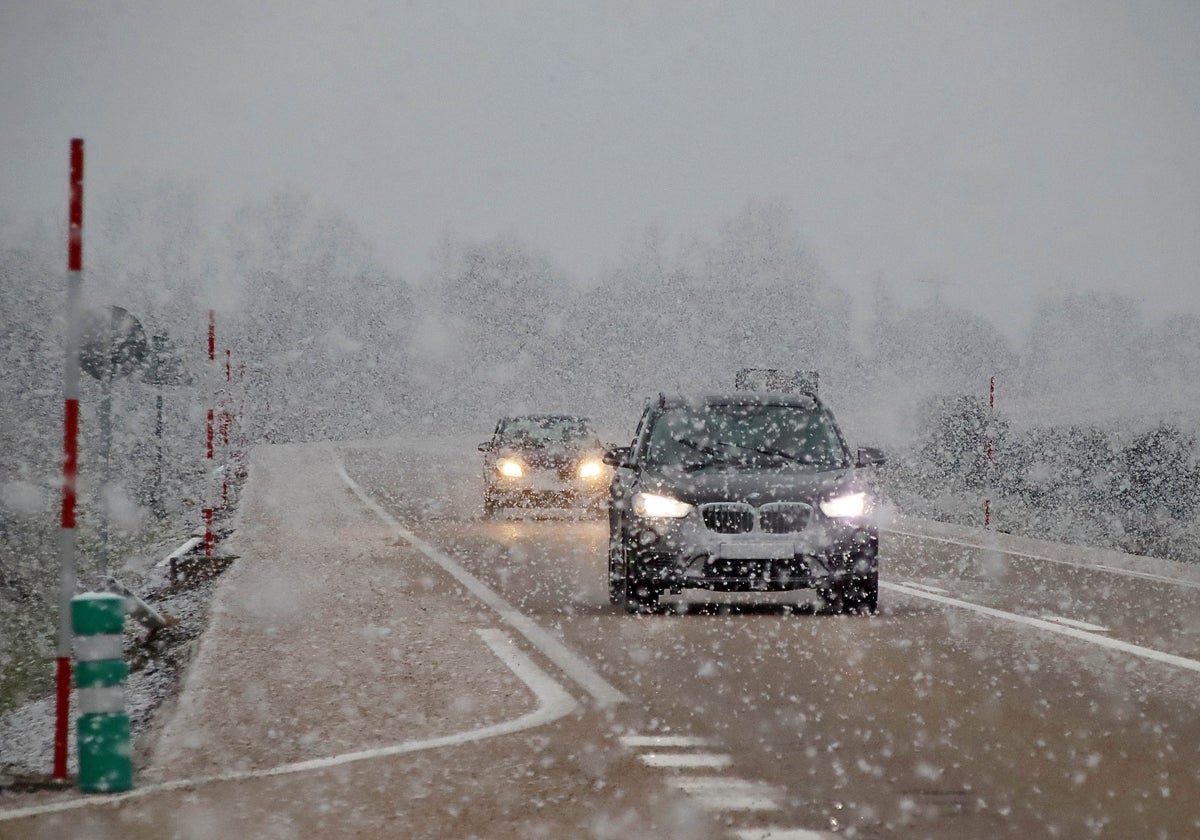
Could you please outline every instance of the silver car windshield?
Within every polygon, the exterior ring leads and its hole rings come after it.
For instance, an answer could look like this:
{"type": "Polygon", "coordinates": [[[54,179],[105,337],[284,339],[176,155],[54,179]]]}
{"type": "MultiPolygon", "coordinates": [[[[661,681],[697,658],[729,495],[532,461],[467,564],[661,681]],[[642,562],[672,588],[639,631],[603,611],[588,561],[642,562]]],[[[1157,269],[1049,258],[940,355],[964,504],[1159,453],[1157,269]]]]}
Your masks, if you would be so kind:
{"type": "Polygon", "coordinates": [[[846,465],[846,451],[836,428],[825,413],[815,406],[720,404],[669,408],[659,415],[651,431],[645,461],[650,466],[678,465],[686,469],[700,469],[725,465],[758,466],[787,466],[815,470],[831,469],[846,465]]]}
{"type": "Polygon", "coordinates": [[[501,440],[537,445],[542,445],[590,440],[596,438],[585,419],[570,417],[521,417],[506,419],[500,430],[501,440]]]}

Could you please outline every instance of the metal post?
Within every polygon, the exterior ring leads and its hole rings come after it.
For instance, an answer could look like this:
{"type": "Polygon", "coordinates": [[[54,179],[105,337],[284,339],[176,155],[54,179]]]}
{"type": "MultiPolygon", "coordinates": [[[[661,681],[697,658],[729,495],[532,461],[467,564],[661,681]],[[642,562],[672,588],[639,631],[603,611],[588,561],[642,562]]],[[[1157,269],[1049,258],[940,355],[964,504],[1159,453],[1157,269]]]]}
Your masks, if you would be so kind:
{"type": "Polygon", "coordinates": [[[53,772],[55,778],[66,779],[71,671],[71,632],[70,607],[76,584],[77,533],[76,528],[76,494],[78,461],[80,305],[82,274],[84,140],[75,137],[70,146],[70,190],[67,292],[64,357],[64,455],[60,541],[61,570],[59,592],[59,616],[57,637],[56,708],[53,772]]]}
{"type": "MultiPolygon", "coordinates": [[[[209,392],[210,406],[207,411],[205,505],[203,513],[205,525],[205,556],[211,557],[213,552],[213,501],[215,494],[212,487],[213,482],[214,436],[214,409],[212,405],[212,390],[210,386],[209,392]]],[[[215,310],[209,309],[208,343],[208,359],[210,363],[215,362],[215,310]]],[[[206,378],[211,387],[211,376],[206,378]]]]}
{"type": "Polygon", "coordinates": [[[109,546],[109,510],[108,499],[111,476],[112,405],[112,375],[102,381],[102,397],[100,415],[102,480],[100,486],[100,523],[99,578],[105,578],[108,574],[109,546]]]}
{"type": "Polygon", "coordinates": [[[231,382],[231,351],[227,347],[226,351],[225,374],[225,390],[221,400],[222,406],[221,419],[222,441],[222,462],[224,468],[222,474],[222,508],[226,507],[228,503],[228,486],[230,463],[229,452],[231,415],[229,409],[231,382]]]}
{"type": "Polygon", "coordinates": [[[994,417],[995,379],[994,374],[989,381],[989,412],[986,433],[986,450],[988,490],[989,496],[985,499],[984,522],[985,528],[991,528],[991,493],[994,488],[993,483],[993,442],[992,437],[994,417]]]}
{"type": "Polygon", "coordinates": [[[163,518],[166,513],[162,498],[162,492],[161,488],[163,465],[163,405],[162,384],[156,386],[156,412],[155,427],[156,453],[153,486],[153,495],[151,506],[154,513],[158,518],[163,518]]]}

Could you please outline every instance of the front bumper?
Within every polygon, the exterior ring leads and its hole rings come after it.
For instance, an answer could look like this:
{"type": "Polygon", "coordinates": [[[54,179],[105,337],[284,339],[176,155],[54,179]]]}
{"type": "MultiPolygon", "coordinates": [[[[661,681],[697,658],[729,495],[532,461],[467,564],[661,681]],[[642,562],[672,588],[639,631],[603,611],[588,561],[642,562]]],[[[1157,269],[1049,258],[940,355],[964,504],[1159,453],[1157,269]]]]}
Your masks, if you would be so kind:
{"type": "Polygon", "coordinates": [[[709,530],[692,515],[679,520],[634,519],[626,536],[626,554],[630,578],[651,582],[665,590],[702,589],[718,591],[783,591],[831,586],[878,572],[878,532],[873,523],[864,520],[848,521],[821,519],[799,532],[784,534],[745,533],[727,534],[709,530]]]}
{"type": "Polygon", "coordinates": [[[550,471],[541,472],[531,471],[525,475],[517,478],[495,475],[489,477],[484,491],[496,504],[519,507],[540,507],[581,504],[598,504],[606,497],[607,485],[603,480],[577,479],[565,479],[550,471]]]}

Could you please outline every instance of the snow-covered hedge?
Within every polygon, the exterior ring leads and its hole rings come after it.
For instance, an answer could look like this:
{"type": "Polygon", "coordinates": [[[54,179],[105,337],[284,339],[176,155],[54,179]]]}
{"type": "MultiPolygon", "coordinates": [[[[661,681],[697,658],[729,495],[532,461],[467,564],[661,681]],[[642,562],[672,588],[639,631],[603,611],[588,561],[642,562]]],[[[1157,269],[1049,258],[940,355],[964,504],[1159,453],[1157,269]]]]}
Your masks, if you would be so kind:
{"type": "Polygon", "coordinates": [[[1195,517],[1200,505],[1200,470],[1194,433],[1166,421],[1114,430],[1085,425],[1040,426],[1014,431],[1004,415],[992,415],[982,400],[966,396],[932,401],[926,408],[921,434],[913,444],[896,453],[881,473],[881,483],[891,498],[907,512],[960,524],[983,525],[985,499],[989,500],[993,525],[1003,531],[1062,542],[1088,545],[1177,560],[1200,562],[1200,532],[1195,517]],[[992,440],[992,459],[987,458],[987,439],[992,440]]]}

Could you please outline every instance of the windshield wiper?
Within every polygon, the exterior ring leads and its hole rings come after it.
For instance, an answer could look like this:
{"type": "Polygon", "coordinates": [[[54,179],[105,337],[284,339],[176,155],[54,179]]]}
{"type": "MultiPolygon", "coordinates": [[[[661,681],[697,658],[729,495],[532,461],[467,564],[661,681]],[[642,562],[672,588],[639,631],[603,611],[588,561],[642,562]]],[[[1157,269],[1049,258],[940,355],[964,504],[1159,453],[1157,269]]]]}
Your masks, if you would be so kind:
{"type": "Polygon", "coordinates": [[[792,462],[801,463],[805,463],[800,456],[786,451],[772,448],[750,446],[722,440],[715,441],[721,446],[735,447],[748,452],[752,452],[770,457],[778,458],[792,462]]]}
{"type": "MultiPolygon", "coordinates": [[[[732,458],[721,450],[684,438],[675,438],[676,441],[707,457],[705,461],[683,463],[683,469],[688,472],[712,466],[742,462],[742,459],[732,458]]],[[[728,445],[718,440],[717,444],[728,445]]]]}
{"type": "Polygon", "coordinates": [[[753,451],[770,457],[774,457],[796,463],[810,463],[803,460],[803,458],[796,454],[782,450],[771,448],[760,448],[754,447],[753,451]]]}

